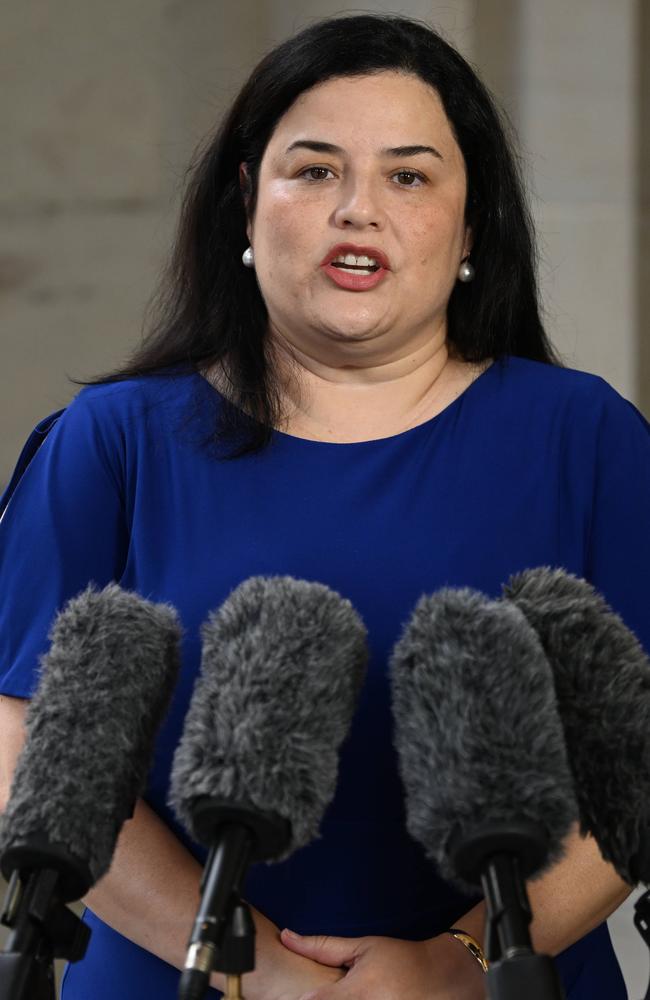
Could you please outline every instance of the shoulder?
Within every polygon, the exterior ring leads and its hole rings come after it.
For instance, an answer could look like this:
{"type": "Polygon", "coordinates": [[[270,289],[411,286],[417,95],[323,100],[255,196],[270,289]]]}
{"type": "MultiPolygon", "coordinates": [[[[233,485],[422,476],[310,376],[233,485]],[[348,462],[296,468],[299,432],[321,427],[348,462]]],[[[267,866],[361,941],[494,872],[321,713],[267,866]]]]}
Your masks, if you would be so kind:
{"type": "Polygon", "coordinates": [[[529,410],[542,410],[551,418],[568,420],[576,427],[597,431],[604,423],[633,428],[640,433],[650,433],[650,426],[638,409],[603,378],[597,375],[580,370],[509,356],[496,363],[499,367],[498,378],[505,393],[510,394],[529,410]]]}
{"type": "Polygon", "coordinates": [[[121,479],[130,457],[146,452],[155,443],[171,436],[187,420],[188,404],[201,389],[196,376],[189,375],[155,375],[85,386],[73,399],[63,411],[41,421],[30,437],[23,451],[14,478],[20,475],[38,452],[39,459],[61,464],[67,468],[87,462],[103,464],[116,479],[121,479]]]}
{"type": "Polygon", "coordinates": [[[168,427],[170,421],[177,424],[180,415],[200,390],[197,376],[192,373],[169,375],[150,375],[85,386],[73,399],[63,412],[57,423],[56,432],[92,432],[109,437],[115,432],[122,438],[136,436],[147,429],[168,427]]]}
{"type": "Polygon", "coordinates": [[[90,413],[124,415],[147,412],[150,407],[163,405],[172,408],[184,404],[198,389],[197,383],[198,379],[195,373],[170,374],[162,373],[112,381],[104,383],[85,386],[73,400],[70,406],[90,413]]]}
{"type": "Polygon", "coordinates": [[[507,356],[496,361],[504,384],[517,388],[532,391],[537,395],[554,395],[560,398],[580,398],[595,397],[613,390],[604,379],[599,376],[583,371],[514,356],[507,356]]]}

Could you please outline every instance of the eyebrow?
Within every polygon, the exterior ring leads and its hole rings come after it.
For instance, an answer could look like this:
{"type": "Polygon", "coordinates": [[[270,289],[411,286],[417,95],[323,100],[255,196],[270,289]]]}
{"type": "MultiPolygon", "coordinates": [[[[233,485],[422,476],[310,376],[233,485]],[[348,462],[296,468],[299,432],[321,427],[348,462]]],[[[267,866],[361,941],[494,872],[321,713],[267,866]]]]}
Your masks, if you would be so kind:
{"type": "MultiPolygon", "coordinates": [[[[406,157],[427,153],[431,154],[437,158],[443,160],[442,154],[434,147],[426,145],[415,144],[380,149],[381,156],[406,157]]],[[[296,149],[307,149],[314,152],[336,154],[344,154],[344,149],[333,144],[321,141],[304,139],[295,141],[287,148],[286,154],[296,149]]]]}

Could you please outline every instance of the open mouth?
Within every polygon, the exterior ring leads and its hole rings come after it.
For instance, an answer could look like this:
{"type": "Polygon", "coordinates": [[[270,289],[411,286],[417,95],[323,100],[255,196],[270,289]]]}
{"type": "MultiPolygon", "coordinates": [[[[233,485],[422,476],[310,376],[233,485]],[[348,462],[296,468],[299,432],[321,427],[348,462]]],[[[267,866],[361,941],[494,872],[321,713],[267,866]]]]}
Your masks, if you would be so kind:
{"type": "Polygon", "coordinates": [[[332,248],[322,262],[321,266],[331,282],[340,288],[352,292],[368,292],[384,281],[390,272],[389,259],[383,250],[375,247],[341,243],[332,248]]]}
{"type": "Polygon", "coordinates": [[[363,274],[372,274],[379,270],[381,266],[375,258],[364,254],[353,254],[348,252],[339,254],[330,261],[331,266],[335,267],[342,270],[363,274]]]}

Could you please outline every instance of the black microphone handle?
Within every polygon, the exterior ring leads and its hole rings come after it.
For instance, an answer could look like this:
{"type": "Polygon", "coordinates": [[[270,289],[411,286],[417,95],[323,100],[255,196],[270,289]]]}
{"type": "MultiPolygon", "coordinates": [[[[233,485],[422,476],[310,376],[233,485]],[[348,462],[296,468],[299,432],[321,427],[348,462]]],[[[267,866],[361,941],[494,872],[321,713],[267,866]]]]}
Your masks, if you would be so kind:
{"type": "Polygon", "coordinates": [[[179,987],[179,1000],[202,1000],[209,987],[210,974],[214,969],[219,948],[221,944],[232,904],[233,892],[238,892],[244,873],[253,853],[254,837],[249,828],[239,824],[225,824],[215,831],[214,846],[207,860],[201,885],[201,901],[188,947],[187,956],[179,987]]]}
{"type": "Polygon", "coordinates": [[[0,1000],[56,1000],[56,993],[53,964],[52,962],[37,959],[32,953],[4,952],[0,954],[0,1000]]]}
{"type": "Polygon", "coordinates": [[[548,955],[534,954],[529,930],[532,914],[519,858],[515,855],[504,853],[491,856],[485,866],[481,879],[486,901],[488,924],[487,952],[490,963],[487,975],[487,1000],[561,1000],[565,1000],[565,994],[553,960],[548,955]]]}
{"type": "Polygon", "coordinates": [[[521,953],[532,953],[532,944],[529,930],[532,914],[518,856],[505,852],[493,855],[486,859],[481,874],[481,881],[487,909],[488,925],[490,933],[487,943],[487,957],[489,961],[512,957],[521,953]]]}
{"type": "Polygon", "coordinates": [[[64,958],[71,962],[79,961],[84,957],[90,937],[90,928],[61,901],[59,891],[62,879],[61,873],[54,869],[38,869],[21,873],[16,870],[12,873],[1,915],[0,921],[10,932],[0,958],[0,1000],[55,1000],[54,967],[54,958],[64,958]]]}
{"type": "Polygon", "coordinates": [[[530,953],[517,955],[491,964],[486,975],[488,1000],[542,1000],[565,1000],[565,994],[556,967],[549,956],[530,953]]]}

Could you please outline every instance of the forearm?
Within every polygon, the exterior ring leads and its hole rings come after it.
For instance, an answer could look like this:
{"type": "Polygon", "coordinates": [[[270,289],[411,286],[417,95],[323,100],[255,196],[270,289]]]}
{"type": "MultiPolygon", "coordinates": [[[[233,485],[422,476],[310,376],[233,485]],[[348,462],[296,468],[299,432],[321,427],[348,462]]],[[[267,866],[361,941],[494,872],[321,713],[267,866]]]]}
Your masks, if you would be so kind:
{"type": "Polygon", "coordinates": [[[99,918],[121,934],[165,961],[179,968],[183,965],[187,943],[198,904],[198,889],[201,873],[201,866],[150,807],[140,800],[137,804],[133,818],[125,824],[120,834],[110,871],[87,895],[83,901],[99,918]]]}
{"type": "MultiPolygon", "coordinates": [[[[533,915],[531,927],[532,944],[536,952],[557,955],[597,926],[619,907],[632,890],[602,858],[593,837],[583,838],[574,830],[567,839],[565,857],[540,878],[527,883],[527,889],[533,915]]],[[[483,943],[485,931],[485,904],[481,902],[457,921],[458,925],[483,943]]]]}
{"type": "MultiPolygon", "coordinates": [[[[133,819],[126,823],[120,835],[110,872],[85,897],[84,902],[99,918],[128,939],[179,969],[183,967],[189,938],[199,903],[199,889],[202,867],[149,806],[140,799],[137,804],[133,819]]],[[[258,950],[268,949],[277,933],[272,923],[254,912],[257,932],[256,943],[258,950]]],[[[223,991],[224,979],[215,973],[212,984],[223,991]]]]}
{"type": "MultiPolygon", "coordinates": [[[[151,808],[139,800],[133,818],[125,824],[120,834],[110,870],[83,901],[102,920],[122,935],[166,962],[180,969],[184,964],[187,945],[199,904],[199,886],[202,868],[151,808]]],[[[319,985],[336,982],[341,976],[341,970],[320,966],[315,962],[287,951],[280,943],[278,928],[260,913],[252,910],[256,928],[256,970],[246,976],[246,994],[249,1000],[293,1000],[319,985]]],[[[24,739],[24,720],[28,702],[0,695],[0,812],[4,809],[9,796],[11,780],[24,739]]],[[[211,983],[222,990],[225,984],[222,976],[214,974],[211,983]]]]}
{"type": "MultiPolygon", "coordinates": [[[[202,869],[200,865],[150,807],[139,800],[134,816],[122,829],[110,871],[87,896],[83,902],[102,920],[125,937],[179,969],[184,965],[187,945],[199,903],[199,885],[202,869]]],[[[285,997],[292,998],[325,980],[333,983],[341,974],[329,969],[318,970],[314,963],[299,956],[289,955],[280,943],[278,927],[253,908],[256,931],[256,970],[246,975],[245,991],[250,1000],[285,997]]],[[[225,987],[224,976],[214,973],[211,984],[222,991],[225,987]]]]}

